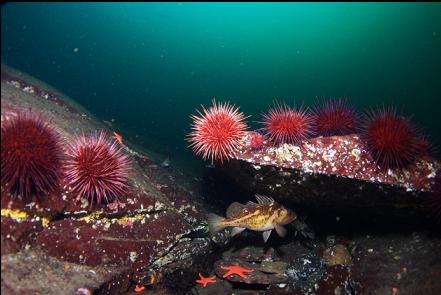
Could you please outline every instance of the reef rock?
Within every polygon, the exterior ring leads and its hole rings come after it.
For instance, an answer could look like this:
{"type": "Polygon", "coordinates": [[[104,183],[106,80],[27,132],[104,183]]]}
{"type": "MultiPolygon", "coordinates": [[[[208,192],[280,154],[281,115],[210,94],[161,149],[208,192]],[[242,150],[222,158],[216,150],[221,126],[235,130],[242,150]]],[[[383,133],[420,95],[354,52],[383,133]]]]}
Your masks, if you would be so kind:
{"type": "Polygon", "coordinates": [[[352,278],[356,282],[361,294],[441,294],[441,281],[437,278],[441,277],[441,258],[439,254],[441,247],[441,241],[440,237],[434,237],[432,233],[414,233],[393,233],[378,235],[370,235],[357,237],[351,274],[352,278]]]}
{"type": "Polygon", "coordinates": [[[356,218],[360,217],[372,220],[378,217],[396,218],[411,220],[427,215],[427,202],[436,176],[439,172],[441,164],[433,158],[425,157],[418,160],[406,169],[401,171],[383,170],[374,162],[358,135],[353,135],[311,138],[296,145],[286,144],[278,146],[265,145],[259,150],[253,149],[250,142],[250,134],[244,137],[238,150],[233,153],[231,160],[220,166],[228,179],[250,195],[256,193],[269,195],[281,202],[296,208],[300,206],[318,211],[322,214],[334,214],[351,215],[356,218]]]}
{"type": "Polygon", "coordinates": [[[214,263],[214,270],[218,277],[232,282],[249,284],[252,285],[269,285],[286,282],[288,278],[286,274],[287,262],[280,261],[273,248],[267,248],[248,246],[234,251],[232,249],[225,251],[222,255],[222,259],[214,263]],[[228,267],[230,266],[239,266],[252,271],[244,273],[246,278],[234,274],[224,277],[228,271],[224,267],[228,267]]]}
{"type": "Polygon", "coordinates": [[[215,282],[217,283],[209,284],[204,287],[201,285],[199,285],[193,289],[193,294],[202,295],[215,295],[213,294],[220,295],[229,295],[233,294],[233,290],[231,284],[227,281],[224,280],[220,281],[215,282]]]}
{"type": "Polygon", "coordinates": [[[350,265],[352,261],[352,258],[350,254],[345,246],[341,244],[337,244],[327,249],[323,252],[323,258],[325,259],[326,263],[328,266],[341,265],[350,265]]]}
{"type": "Polygon", "coordinates": [[[242,267],[253,271],[249,273],[245,273],[246,277],[247,278],[243,278],[235,274],[223,278],[232,282],[236,282],[248,284],[253,285],[267,285],[281,283],[286,282],[288,278],[284,272],[286,268],[286,263],[282,262],[277,262],[275,266],[273,262],[267,262],[263,264],[259,263],[251,263],[244,261],[232,260],[228,261],[223,260],[215,262],[215,272],[221,279],[229,271],[224,269],[221,267],[225,267],[239,265],[242,267]]]}
{"type": "MultiPolygon", "coordinates": [[[[140,151],[124,140],[120,147],[130,158],[132,165],[130,177],[131,191],[114,203],[98,205],[76,198],[65,185],[61,191],[38,199],[22,199],[12,196],[2,187],[1,210],[2,294],[35,293],[53,294],[68,293],[73,294],[80,288],[100,289],[100,294],[113,294],[129,291],[139,284],[153,284],[169,272],[188,267],[196,258],[205,254],[210,250],[209,239],[200,234],[205,214],[200,199],[187,188],[178,185],[170,169],[163,168],[149,155],[140,151]],[[69,266],[64,272],[63,265],[69,266]]],[[[2,66],[1,83],[1,121],[10,120],[20,110],[29,109],[34,112],[42,112],[64,139],[69,140],[78,135],[104,129],[110,136],[114,131],[96,119],[81,107],[44,83],[2,66]]]]}

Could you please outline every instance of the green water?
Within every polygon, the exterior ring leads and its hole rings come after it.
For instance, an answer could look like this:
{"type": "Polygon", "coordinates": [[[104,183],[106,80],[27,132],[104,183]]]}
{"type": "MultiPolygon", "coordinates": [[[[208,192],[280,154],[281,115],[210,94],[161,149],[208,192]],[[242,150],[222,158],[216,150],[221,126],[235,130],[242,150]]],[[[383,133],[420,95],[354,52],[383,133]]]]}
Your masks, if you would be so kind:
{"type": "Polygon", "coordinates": [[[360,109],[383,104],[393,104],[410,114],[431,136],[433,142],[440,147],[441,140],[440,108],[441,92],[441,3],[365,3],[341,4],[289,3],[285,4],[255,3],[157,3],[107,4],[45,3],[25,4],[11,3],[1,6],[1,59],[3,63],[28,73],[52,85],[76,100],[104,121],[114,119],[115,125],[127,138],[170,157],[173,163],[183,163],[194,168],[204,163],[188,150],[184,137],[189,131],[189,115],[201,104],[209,104],[212,98],[234,102],[246,113],[254,116],[249,121],[254,128],[261,114],[275,99],[312,104],[316,97],[345,96],[360,109]]]}

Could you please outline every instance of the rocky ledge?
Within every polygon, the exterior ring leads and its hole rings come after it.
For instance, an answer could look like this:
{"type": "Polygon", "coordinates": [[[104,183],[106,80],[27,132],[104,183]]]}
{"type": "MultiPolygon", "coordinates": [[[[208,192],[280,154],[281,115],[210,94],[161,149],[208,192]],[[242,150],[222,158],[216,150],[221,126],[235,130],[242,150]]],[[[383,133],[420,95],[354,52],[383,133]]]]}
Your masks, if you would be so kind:
{"type": "Polygon", "coordinates": [[[421,220],[430,214],[430,193],[440,169],[440,162],[430,157],[422,157],[406,169],[400,170],[381,170],[367,151],[359,136],[355,134],[343,136],[321,137],[309,139],[297,145],[285,144],[278,146],[264,145],[259,149],[253,149],[251,143],[251,133],[244,137],[238,150],[233,153],[231,160],[220,166],[230,180],[243,190],[250,194],[257,193],[270,195],[277,200],[294,208],[302,207],[315,210],[327,214],[366,219],[370,221],[376,218],[393,218],[409,220],[421,220]]]}

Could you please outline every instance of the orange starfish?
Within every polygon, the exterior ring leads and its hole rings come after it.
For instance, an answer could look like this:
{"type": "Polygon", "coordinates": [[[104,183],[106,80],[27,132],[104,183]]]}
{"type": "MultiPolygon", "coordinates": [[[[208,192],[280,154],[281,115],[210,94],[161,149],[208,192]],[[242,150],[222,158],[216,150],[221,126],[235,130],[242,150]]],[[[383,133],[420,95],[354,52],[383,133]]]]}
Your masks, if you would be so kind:
{"type": "Polygon", "coordinates": [[[224,266],[220,265],[220,269],[221,268],[228,271],[227,273],[223,275],[224,278],[235,274],[246,280],[248,279],[248,276],[243,273],[251,273],[255,271],[252,269],[247,269],[242,267],[237,264],[238,265],[228,266],[224,266]]]}
{"type": "Polygon", "coordinates": [[[123,144],[123,137],[119,134],[117,132],[113,132],[114,136],[112,137],[115,139],[121,144],[123,144]]]}
{"type": "Polygon", "coordinates": [[[208,277],[204,277],[200,272],[199,274],[200,280],[196,280],[197,283],[202,284],[205,288],[208,283],[214,283],[216,282],[215,277],[216,276],[208,277]]]}
{"type": "Polygon", "coordinates": [[[138,293],[143,291],[145,288],[145,286],[141,285],[136,285],[134,291],[138,293]]]}

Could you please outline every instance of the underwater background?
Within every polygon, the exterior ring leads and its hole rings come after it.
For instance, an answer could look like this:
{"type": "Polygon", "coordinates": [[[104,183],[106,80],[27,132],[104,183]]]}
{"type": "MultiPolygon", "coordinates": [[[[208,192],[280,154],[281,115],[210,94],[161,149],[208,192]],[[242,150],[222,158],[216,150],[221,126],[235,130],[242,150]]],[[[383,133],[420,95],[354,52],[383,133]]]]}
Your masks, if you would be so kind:
{"type": "Polygon", "coordinates": [[[209,106],[213,97],[220,101],[229,100],[251,117],[248,121],[253,128],[259,128],[260,116],[276,99],[310,106],[319,98],[344,96],[360,110],[381,105],[394,105],[405,113],[414,115],[414,120],[429,134],[434,145],[439,147],[441,143],[441,126],[439,116],[441,93],[441,3],[435,3],[132,3],[80,3],[9,3],[1,6],[1,63],[11,66],[49,83],[81,104],[102,120],[109,121],[126,139],[169,157],[174,164],[194,172],[207,163],[192,154],[184,139],[190,128],[190,116],[201,104],[209,106]]]}

